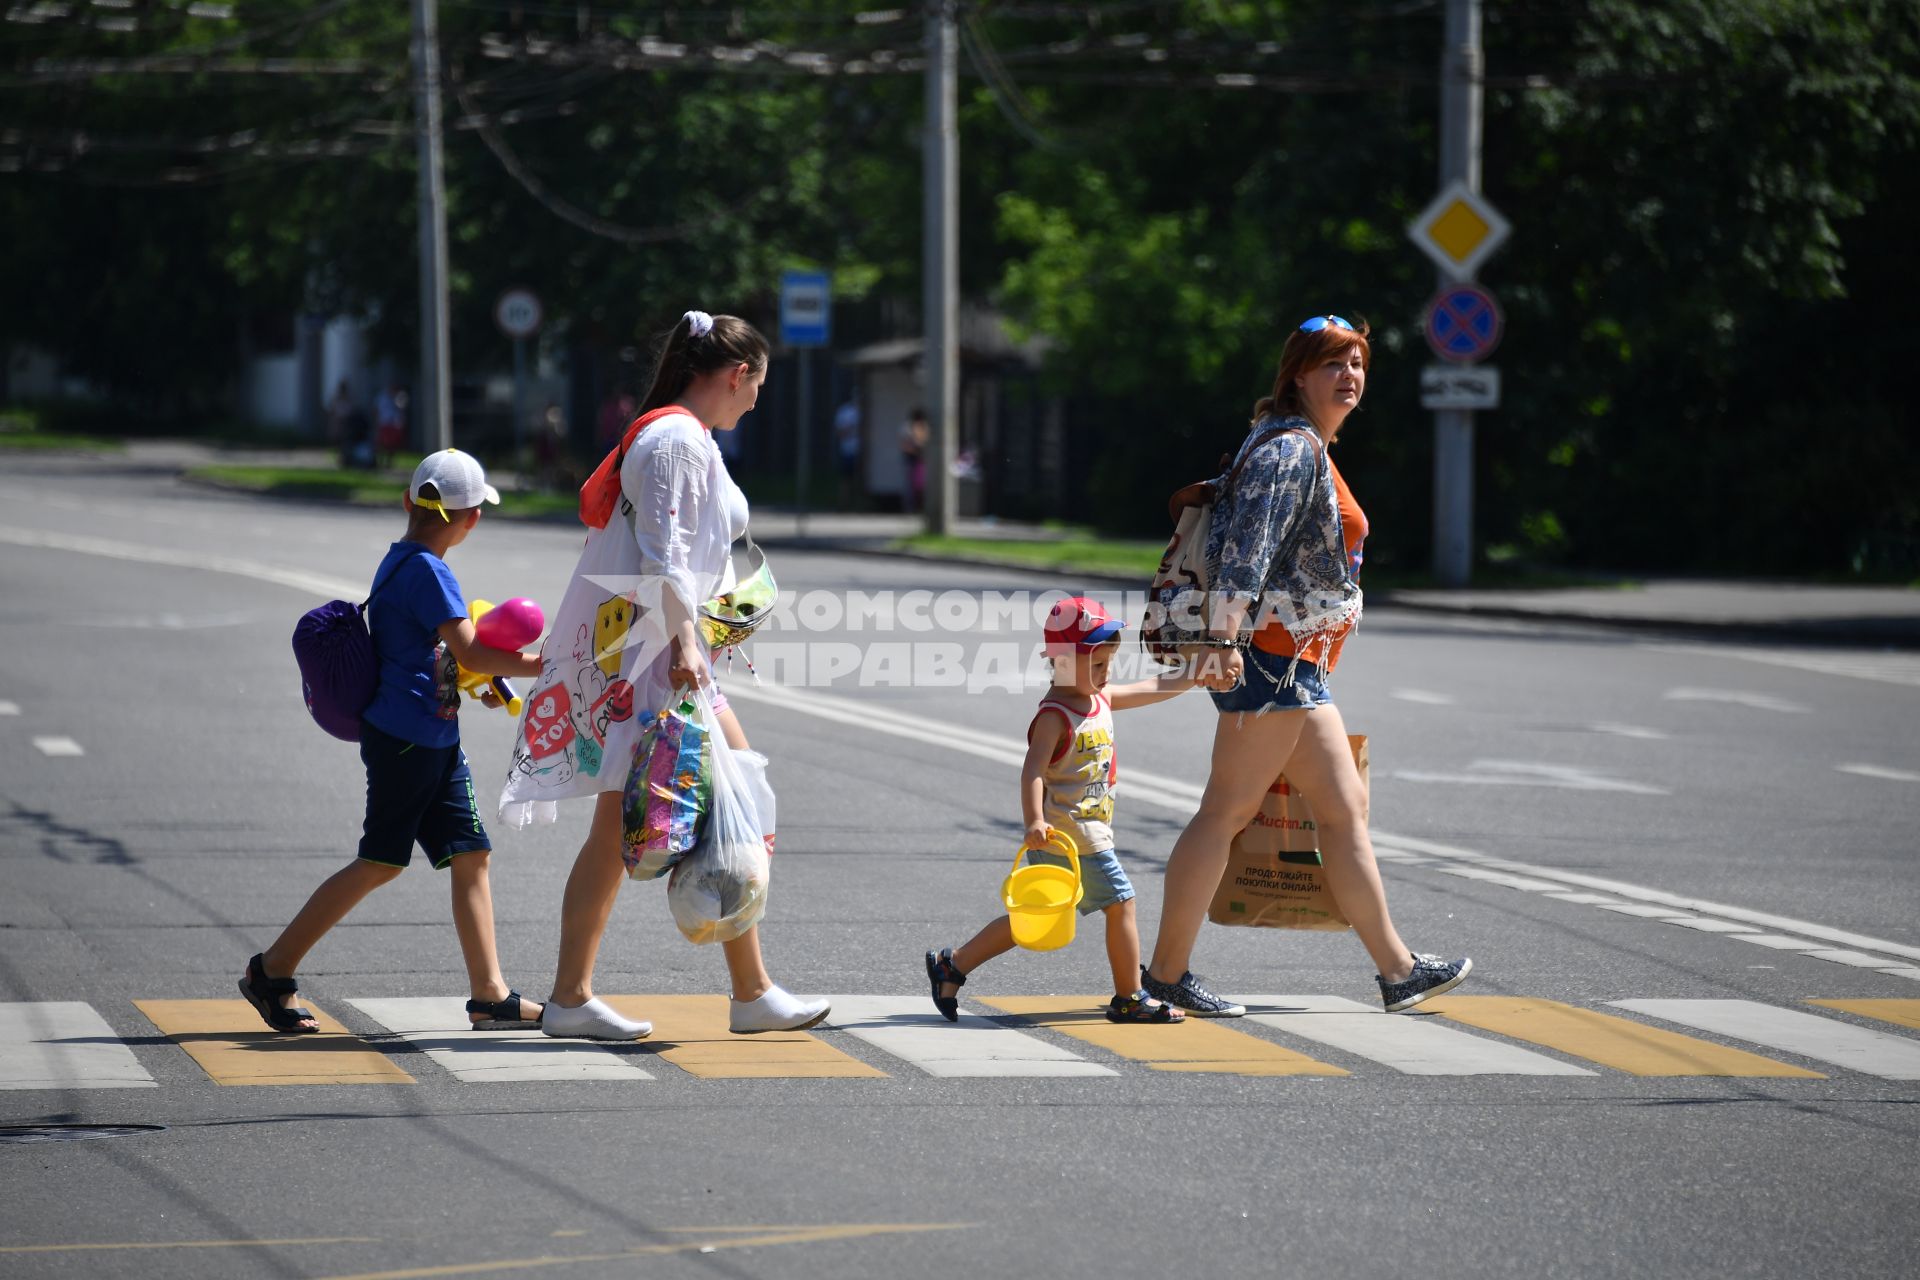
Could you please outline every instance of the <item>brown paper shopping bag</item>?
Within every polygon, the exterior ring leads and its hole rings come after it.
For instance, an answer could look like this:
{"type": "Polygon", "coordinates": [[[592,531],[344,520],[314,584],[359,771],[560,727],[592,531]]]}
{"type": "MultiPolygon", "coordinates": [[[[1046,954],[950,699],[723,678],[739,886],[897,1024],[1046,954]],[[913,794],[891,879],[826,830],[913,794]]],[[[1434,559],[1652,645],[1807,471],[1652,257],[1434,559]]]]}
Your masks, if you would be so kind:
{"type": "MultiPolygon", "coordinates": [[[[1255,819],[1232,842],[1226,868],[1209,909],[1209,919],[1218,924],[1337,931],[1351,927],[1334,900],[1319,859],[1317,828],[1307,803],[1282,774],[1270,788],[1255,819]]],[[[1370,787],[1368,741],[1362,734],[1348,738],[1364,788],[1370,787]]]]}

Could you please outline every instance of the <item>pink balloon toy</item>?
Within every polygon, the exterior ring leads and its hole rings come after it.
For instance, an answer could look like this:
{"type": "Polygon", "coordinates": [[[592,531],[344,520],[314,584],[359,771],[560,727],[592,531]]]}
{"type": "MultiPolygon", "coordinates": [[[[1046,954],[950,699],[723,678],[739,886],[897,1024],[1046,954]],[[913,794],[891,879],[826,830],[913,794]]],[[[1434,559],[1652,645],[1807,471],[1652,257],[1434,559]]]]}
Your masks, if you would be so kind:
{"type": "Polygon", "coordinates": [[[475,636],[481,643],[504,650],[517,651],[538,638],[545,625],[543,612],[535,602],[525,598],[512,598],[485,610],[475,620],[475,636]]]}

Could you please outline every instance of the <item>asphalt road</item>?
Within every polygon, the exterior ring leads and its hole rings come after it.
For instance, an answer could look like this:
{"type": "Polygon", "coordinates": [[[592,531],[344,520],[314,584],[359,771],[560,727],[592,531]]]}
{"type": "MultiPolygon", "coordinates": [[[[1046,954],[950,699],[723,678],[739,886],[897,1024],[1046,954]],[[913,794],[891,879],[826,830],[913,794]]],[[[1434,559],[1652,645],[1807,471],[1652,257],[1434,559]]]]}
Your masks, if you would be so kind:
{"type": "MultiPolygon", "coordinates": [[[[1438,1016],[1236,1023],[1225,1061],[1180,1062],[1001,1015],[984,1000],[1103,992],[1098,923],[1064,953],[1007,955],[967,986],[968,1036],[1017,1030],[1035,1060],[1092,1065],[1101,1075],[942,1075],[913,1019],[851,1016],[789,1043],[665,1040],[587,1055],[626,1079],[483,1079],[396,1033],[388,1000],[464,993],[443,880],[418,867],[375,895],[309,958],[303,994],[347,1029],[323,1055],[393,1071],[397,1083],[224,1085],[189,1052],[235,1038],[245,1061],[277,1062],[257,1023],[195,1031],[178,1020],[232,998],[239,970],[354,847],[363,781],[356,753],[307,721],[286,639],[303,609],[365,584],[400,517],[207,493],[121,461],[5,457],[0,481],[0,910],[0,1139],[32,1125],[158,1125],[126,1136],[1,1146],[0,1271],[9,1276],[888,1276],[899,1275],[1910,1276],[1920,1225],[1913,1161],[1920,1133],[1920,883],[1912,831],[1920,809],[1920,657],[1807,656],[1537,624],[1474,624],[1383,610],[1370,614],[1333,681],[1350,727],[1371,737],[1374,820],[1396,921],[1414,947],[1475,957],[1470,993],[1532,1017],[1550,1002],[1687,1037],[1666,1066],[1758,1054],[1744,1075],[1641,1074],[1541,1032],[1438,1016]],[[33,1010],[88,1008],[102,1028],[38,1035],[65,1052],[131,1053],[117,1087],[34,1086],[33,1010]],[[1382,1028],[1452,1032],[1434,1055],[1371,1044],[1382,1028]],[[1267,1074],[1275,1045],[1345,1074],[1267,1074]],[[1509,1065],[1449,1068],[1463,1038],[1509,1065]],[[716,1078],[700,1052],[762,1070],[762,1077],[716,1078]],[[846,1074],[806,1079],[784,1066],[816,1054],[846,1074]]],[[[765,945],[774,974],[794,991],[926,1003],[920,952],[959,942],[992,914],[1018,831],[1014,760],[1034,694],[1003,688],[1038,632],[970,616],[964,601],[1077,586],[1054,577],[788,551],[774,565],[799,602],[753,644],[762,674],[787,676],[851,652],[855,670],[796,691],[721,670],[780,793],[781,838],[765,945]],[[847,625],[845,592],[944,593],[939,625],[915,631],[916,600],[847,625]],[[995,687],[910,685],[915,660],[995,687]]],[[[1120,716],[1119,831],[1151,940],[1165,859],[1203,775],[1213,712],[1199,694],[1120,716]]],[[[1195,961],[1218,989],[1378,1004],[1364,952],[1351,936],[1209,927],[1195,961]]],[[[551,979],[561,885],[587,820],[576,806],[555,825],[494,834],[498,934],[509,978],[536,997],[551,979]]],[[[600,958],[598,989],[661,1011],[725,990],[719,955],[678,937],[656,883],[626,886],[600,958]]],[[[569,529],[486,521],[449,560],[471,596],[558,601],[580,539],[569,529]]],[[[514,724],[474,706],[461,719],[484,800],[503,777],[514,724]]]]}

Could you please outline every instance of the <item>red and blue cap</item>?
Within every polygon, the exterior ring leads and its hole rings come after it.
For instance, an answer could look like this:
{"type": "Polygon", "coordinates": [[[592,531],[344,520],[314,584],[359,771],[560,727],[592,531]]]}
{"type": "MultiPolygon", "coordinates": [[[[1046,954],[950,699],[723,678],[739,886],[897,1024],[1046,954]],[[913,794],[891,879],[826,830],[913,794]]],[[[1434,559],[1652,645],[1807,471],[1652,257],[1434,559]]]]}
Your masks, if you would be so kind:
{"type": "Polygon", "coordinates": [[[1125,624],[1113,618],[1101,603],[1086,597],[1071,597],[1057,602],[1052,608],[1044,627],[1045,646],[1048,654],[1089,651],[1116,638],[1125,624]]]}

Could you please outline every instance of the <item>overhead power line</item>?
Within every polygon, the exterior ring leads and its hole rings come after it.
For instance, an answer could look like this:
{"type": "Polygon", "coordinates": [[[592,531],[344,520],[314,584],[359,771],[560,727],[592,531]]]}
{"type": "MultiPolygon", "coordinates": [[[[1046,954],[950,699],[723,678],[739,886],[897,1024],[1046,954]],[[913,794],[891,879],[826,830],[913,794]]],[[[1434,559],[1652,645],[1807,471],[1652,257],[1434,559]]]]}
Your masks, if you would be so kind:
{"type": "Polygon", "coordinates": [[[511,177],[554,215],[590,233],[628,245],[656,244],[683,238],[690,229],[683,226],[640,228],[623,225],[587,212],[551,191],[522,161],[500,136],[487,116],[475,108],[464,83],[455,82],[454,92],[473,129],[511,177]]]}

